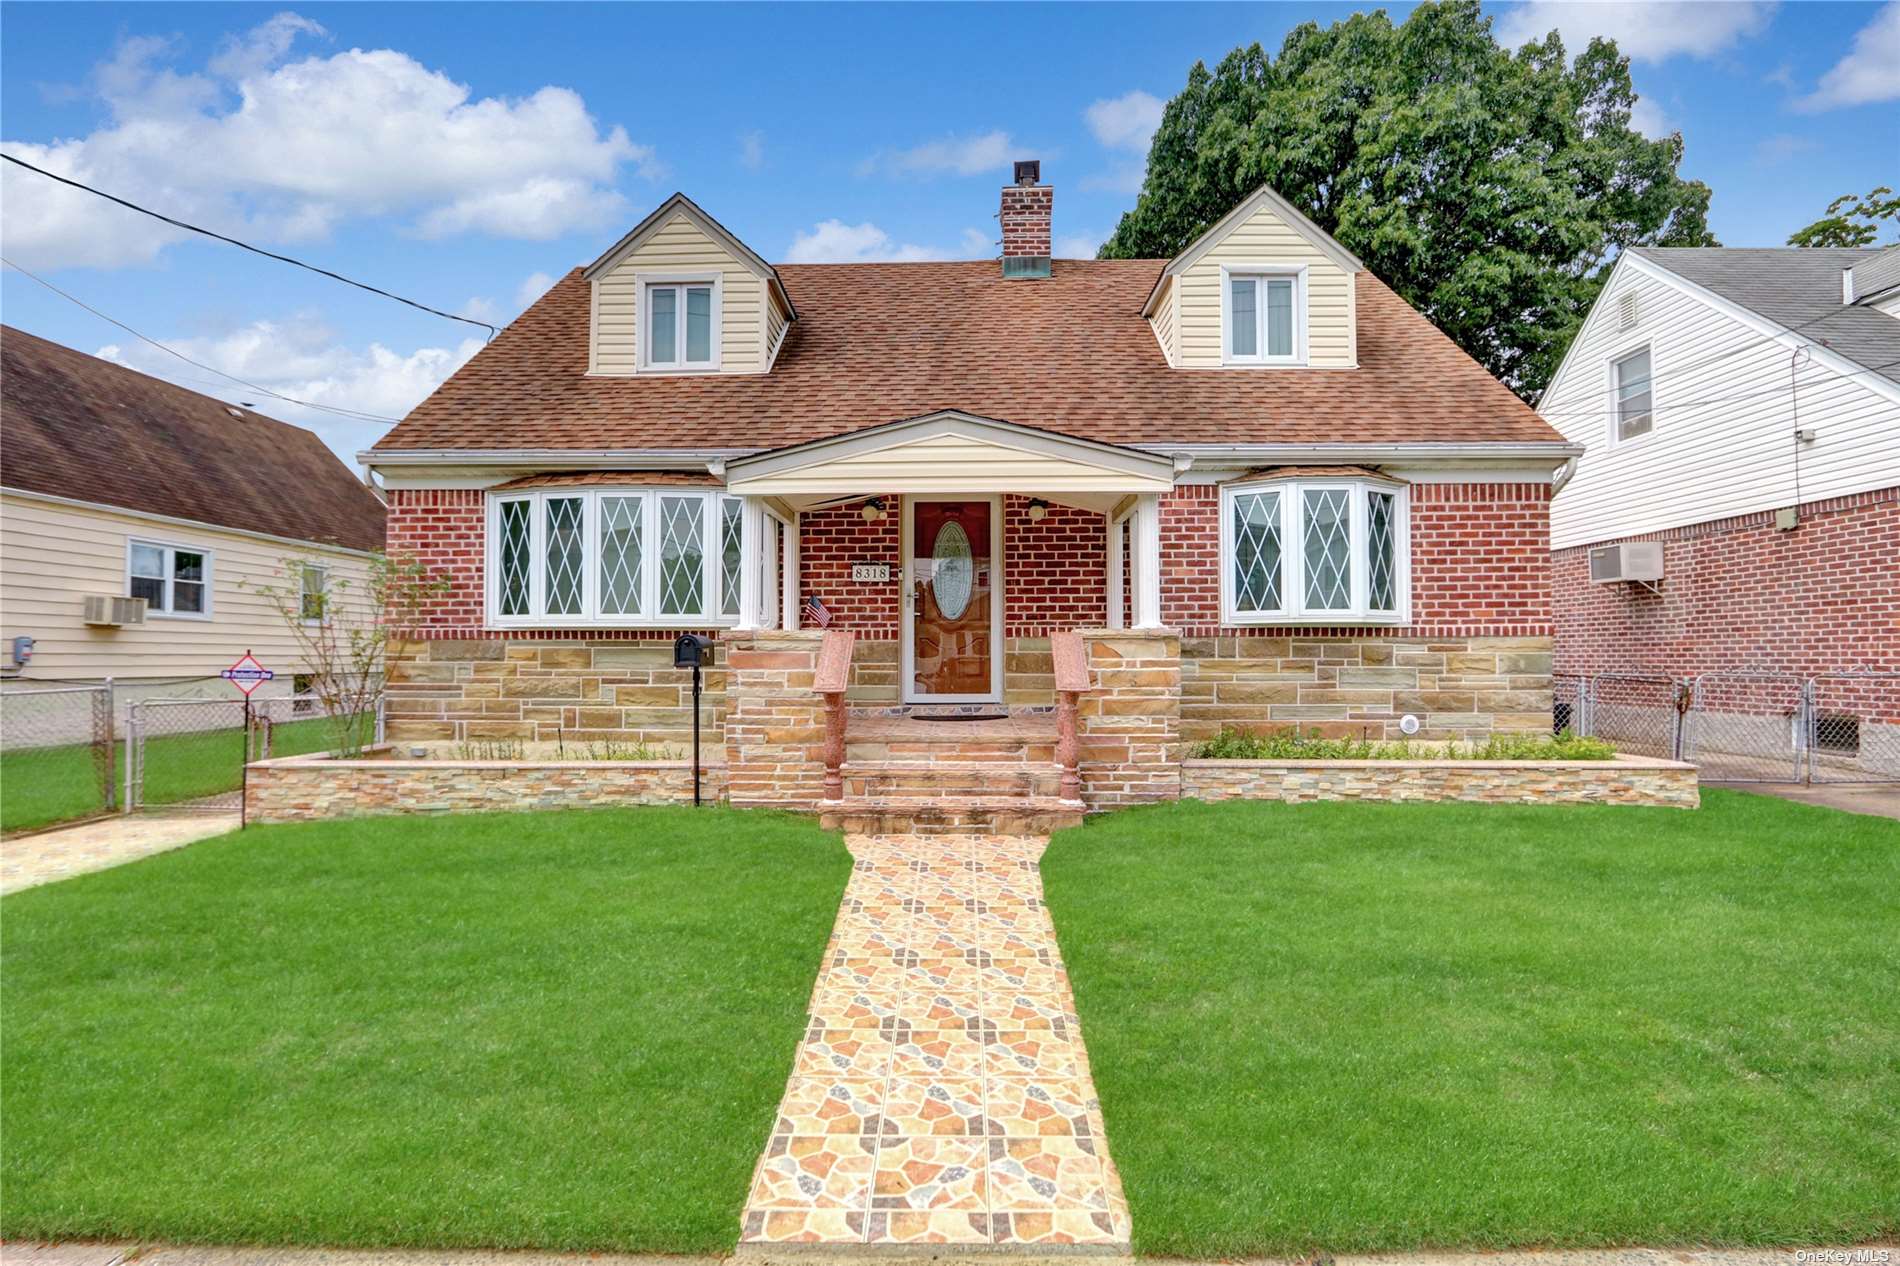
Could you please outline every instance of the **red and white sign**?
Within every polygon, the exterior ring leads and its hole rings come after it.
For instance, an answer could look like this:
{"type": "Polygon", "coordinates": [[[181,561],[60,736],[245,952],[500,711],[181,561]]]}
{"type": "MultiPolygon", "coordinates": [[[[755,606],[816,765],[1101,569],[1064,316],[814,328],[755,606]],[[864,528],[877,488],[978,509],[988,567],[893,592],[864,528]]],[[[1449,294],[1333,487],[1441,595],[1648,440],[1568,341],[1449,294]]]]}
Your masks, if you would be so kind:
{"type": "Polygon", "coordinates": [[[247,649],[246,654],[230,667],[222,671],[220,675],[248,697],[262,684],[274,679],[274,671],[265,668],[247,649]]]}

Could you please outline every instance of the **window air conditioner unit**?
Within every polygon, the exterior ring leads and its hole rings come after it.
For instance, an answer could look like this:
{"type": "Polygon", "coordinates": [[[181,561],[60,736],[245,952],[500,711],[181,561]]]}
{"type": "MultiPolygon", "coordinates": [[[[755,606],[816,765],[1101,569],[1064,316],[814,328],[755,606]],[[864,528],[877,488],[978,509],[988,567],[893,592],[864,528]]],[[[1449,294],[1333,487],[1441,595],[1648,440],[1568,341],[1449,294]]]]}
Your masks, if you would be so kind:
{"type": "Polygon", "coordinates": [[[1662,542],[1642,542],[1638,541],[1597,547],[1590,551],[1590,579],[1598,583],[1627,582],[1656,582],[1664,577],[1662,542]]]}
{"type": "Polygon", "coordinates": [[[84,598],[84,623],[90,626],[105,627],[137,626],[145,623],[147,600],[143,598],[103,595],[89,595],[84,598]]]}

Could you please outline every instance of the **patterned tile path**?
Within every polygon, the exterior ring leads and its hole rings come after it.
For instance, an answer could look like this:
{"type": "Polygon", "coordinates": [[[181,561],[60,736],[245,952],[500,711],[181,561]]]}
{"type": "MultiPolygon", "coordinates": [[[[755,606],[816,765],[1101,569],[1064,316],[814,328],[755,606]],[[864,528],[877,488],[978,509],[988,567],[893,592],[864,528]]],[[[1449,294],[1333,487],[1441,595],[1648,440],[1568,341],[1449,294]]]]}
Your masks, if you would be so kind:
{"type": "Polygon", "coordinates": [[[234,830],[239,826],[238,814],[196,813],[159,816],[115,815],[68,827],[9,838],[0,843],[0,893],[8,893],[82,873],[104,869],[234,830]]]}
{"type": "Polygon", "coordinates": [[[1043,839],[931,835],[848,839],[856,863],[811,1002],[809,1024],[743,1215],[744,1243],[1084,1245],[1125,1252],[1131,1225],[1119,1178],[1110,1157],[1072,999],[1042,895],[1038,865],[1043,839]]]}

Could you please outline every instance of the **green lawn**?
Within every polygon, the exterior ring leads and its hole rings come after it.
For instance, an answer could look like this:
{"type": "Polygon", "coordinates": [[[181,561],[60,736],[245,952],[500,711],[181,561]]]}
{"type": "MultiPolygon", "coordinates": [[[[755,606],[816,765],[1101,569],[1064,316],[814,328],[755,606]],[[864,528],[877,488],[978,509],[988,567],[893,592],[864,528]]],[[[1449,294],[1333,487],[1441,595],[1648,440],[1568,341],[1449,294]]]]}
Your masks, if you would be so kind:
{"type": "Polygon", "coordinates": [[[1137,1250],[1154,1255],[1228,1256],[1444,1246],[1849,1243],[1900,1232],[1900,823],[1714,790],[1701,811],[1551,806],[1184,803],[1111,815],[1057,836],[1042,863],[1048,899],[1070,970],[1110,1139],[1131,1202],[1137,1250]]]}
{"type": "MultiPolygon", "coordinates": [[[[25,830],[104,812],[103,781],[94,762],[91,745],[80,744],[46,748],[19,748],[0,754],[0,831],[25,830]]],[[[236,790],[241,783],[242,731],[233,729],[151,738],[146,743],[145,787],[147,804],[166,805],[236,790]]],[[[335,729],[330,721],[321,718],[277,724],[272,731],[272,756],[290,756],[325,750],[334,745],[335,729]]],[[[115,743],[111,778],[123,794],[124,744],[115,743]]],[[[364,716],[363,725],[373,726],[373,717],[364,716]]]]}
{"type": "Polygon", "coordinates": [[[4,898],[0,915],[0,1029],[5,1035],[2,1237],[696,1252],[730,1249],[750,1176],[787,1078],[814,978],[851,863],[839,839],[801,818],[773,813],[665,809],[372,820],[258,828],[4,898]]]}

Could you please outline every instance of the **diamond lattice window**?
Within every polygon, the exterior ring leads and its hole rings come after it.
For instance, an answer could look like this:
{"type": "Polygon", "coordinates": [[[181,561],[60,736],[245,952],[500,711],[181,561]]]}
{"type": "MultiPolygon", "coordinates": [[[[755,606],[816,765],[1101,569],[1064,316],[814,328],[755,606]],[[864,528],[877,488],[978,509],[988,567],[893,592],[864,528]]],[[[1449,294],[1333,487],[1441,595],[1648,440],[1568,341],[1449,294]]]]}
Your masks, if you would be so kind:
{"type": "Polygon", "coordinates": [[[742,539],[742,518],[743,502],[735,498],[724,498],[721,502],[721,610],[725,615],[737,617],[740,613],[741,595],[742,539]]]}
{"type": "Polygon", "coordinates": [[[500,580],[499,609],[504,616],[522,616],[530,613],[531,519],[534,508],[534,502],[524,500],[504,502],[500,507],[500,580]]]}
{"type": "Polygon", "coordinates": [[[601,539],[600,560],[600,608],[604,615],[638,615],[641,610],[642,586],[642,545],[645,503],[642,497],[602,496],[600,506],[601,539]]]}
{"type": "Polygon", "coordinates": [[[1304,521],[1305,605],[1311,610],[1342,610],[1351,607],[1350,569],[1351,551],[1349,493],[1346,489],[1307,489],[1304,494],[1304,521]]]}
{"type": "Polygon", "coordinates": [[[1396,497],[1390,493],[1371,491],[1368,495],[1368,556],[1369,606],[1376,611],[1390,611],[1394,609],[1395,556],[1394,543],[1396,497]]]}
{"type": "Polygon", "coordinates": [[[705,570],[704,565],[704,499],[699,497],[661,496],[660,501],[660,613],[664,615],[702,615],[704,611],[705,570]]]}
{"type": "Polygon", "coordinates": [[[581,498],[550,498],[546,503],[545,588],[547,613],[551,615],[576,615],[582,611],[584,512],[581,498]]]}
{"type": "Polygon", "coordinates": [[[1280,492],[1274,491],[1237,495],[1232,500],[1233,576],[1236,608],[1248,612],[1271,612],[1281,608],[1281,557],[1280,492]]]}

